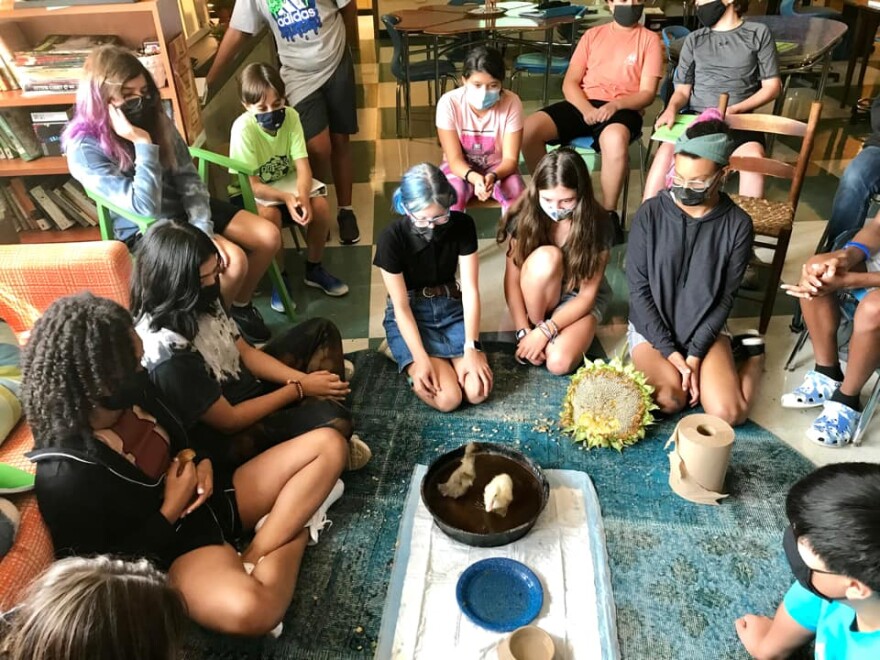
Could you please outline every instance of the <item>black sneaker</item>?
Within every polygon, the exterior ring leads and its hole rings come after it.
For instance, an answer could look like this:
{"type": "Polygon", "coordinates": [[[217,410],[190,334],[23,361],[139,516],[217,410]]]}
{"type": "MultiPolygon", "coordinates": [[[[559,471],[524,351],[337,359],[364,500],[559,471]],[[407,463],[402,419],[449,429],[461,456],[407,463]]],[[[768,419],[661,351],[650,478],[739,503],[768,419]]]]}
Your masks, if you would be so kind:
{"type": "Polygon", "coordinates": [[[617,211],[609,211],[609,214],[612,225],[613,234],[612,245],[620,245],[626,242],[624,229],[617,211]]]}
{"type": "Polygon", "coordinates": [[[340,209],[338,213],[337,220],[339,227],[340,243],[348,245],[357,243],[360,239],[360,235],[355,214],[351,209],[340,209]]]}
{"type": "Polygon", "coordinates": [[[264,343],[271,338],[271,333],[264,321],[259,311],[250,303],[245,306],[232,306],[229,311],[229,315],[236,323],[242,335],[249,343],[253,344],[264,343]]]}

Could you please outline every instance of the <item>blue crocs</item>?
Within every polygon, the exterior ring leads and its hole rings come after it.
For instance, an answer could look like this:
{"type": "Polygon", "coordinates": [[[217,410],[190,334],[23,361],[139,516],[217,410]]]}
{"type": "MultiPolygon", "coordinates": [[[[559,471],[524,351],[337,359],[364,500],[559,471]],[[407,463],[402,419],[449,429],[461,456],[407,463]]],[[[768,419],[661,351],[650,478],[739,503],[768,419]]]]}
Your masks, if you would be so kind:
{"type": "Polygon", "coordinates": [[[791,392],[781,395],[781,405],[786,408],[803,409],[821,406],[827,402],[836,390],[840,387],[841,383],[813,370],[806,373],[803,383],[791,392]]]}
{"type": "Polygon", "coordinates": [[[841,448],[851,443],[860,419],[861,413],[841,403],[834,401],[828,401],[824,404],[823,411],[806,432],[807,437],[812,441],[824,447],[841,448]]]}

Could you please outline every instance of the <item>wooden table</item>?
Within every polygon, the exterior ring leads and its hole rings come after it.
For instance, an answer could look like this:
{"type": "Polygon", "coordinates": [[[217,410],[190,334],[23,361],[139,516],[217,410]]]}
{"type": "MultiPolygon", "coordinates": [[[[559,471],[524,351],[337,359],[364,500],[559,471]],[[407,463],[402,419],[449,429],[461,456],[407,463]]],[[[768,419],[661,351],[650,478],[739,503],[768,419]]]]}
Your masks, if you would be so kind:
{"type": "MultiPolygon", "coordinates": [[[[798,47],[778,54],[780,76],[785,79],[784,90],[777,98],[774,104],[774,114],[780,114],[792,75],[811,70],[818,62],[822,61],[822,71],[816,95],[817,101],[823,97],[833,49],[843,39],[848,27],[841,22],[824,18],[812,18],[805,16],[748,16],[749,21],[767,25],[775,41],[796,43],[798,47]]],[[[684,39],[677,39],[670,44],[669,53],[673,62],[677,63],[684,39]]]]}
{"type": "Polygon", "coordinates": [[[876,0],[844,0],[842,16],[847,20],[848,25],[854,25],[853,40],[844,83],[844,91],[841,103],[841,108],[846,107],[857,59],[862,56],[862,61],[857,84],[858,90],[863,87],[866,70],[878,28],[880,24],[880,3],[876,0]]]}

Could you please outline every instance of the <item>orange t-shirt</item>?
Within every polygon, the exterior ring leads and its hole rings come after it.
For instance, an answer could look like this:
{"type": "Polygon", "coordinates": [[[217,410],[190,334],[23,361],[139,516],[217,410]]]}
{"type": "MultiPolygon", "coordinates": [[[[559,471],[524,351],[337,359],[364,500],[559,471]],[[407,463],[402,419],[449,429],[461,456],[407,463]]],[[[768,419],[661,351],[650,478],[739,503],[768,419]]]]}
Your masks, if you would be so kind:
{"type": "Polygon", "coordinates": [[[612,101],[638,92],[643,71],[660,79],[663,75],[664,59],[662,43],[657,34],[641,26],[630,29],[621,28],[613,22],[587,30],[580,40],[572,57],[570,67],[586,66],[581,86],[588,98],[597,100],[612,101]]]}

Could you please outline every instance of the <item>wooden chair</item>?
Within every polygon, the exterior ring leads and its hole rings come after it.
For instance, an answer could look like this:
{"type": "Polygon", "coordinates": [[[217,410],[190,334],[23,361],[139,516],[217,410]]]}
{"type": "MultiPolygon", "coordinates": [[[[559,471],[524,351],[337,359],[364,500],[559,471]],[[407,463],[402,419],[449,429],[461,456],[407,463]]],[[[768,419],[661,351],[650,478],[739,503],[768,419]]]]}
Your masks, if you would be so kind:
{"type": "MultiPolygon", "coordinates": [[[[213,164],[233,171],[240,182],[245,209],[256,214],[256,203],[250,184],[249,176],[255,173],[239,162],[207,150],[191,147],[190,153],[195,161],[200,176],[207,186],[209,165],[213,164]]],[[[157,219],[142,216],[120,207],[93,190],[85,188],[86,193],[96,204],[102,241],[114,239],[113,224],[113,216],[121,217],[135,224],[141,233],[145,232],[157,219]]],[[[295,308],[282,278],[280,269],[273,259],[268,272],[270,279],[280,295],[286,314],[291,321],[295,321],[295,308]]]]}
{"type": "MultiPolygon", "coordinates": [[[[748,197],[732,194],[732,200],[751,216],[755,234],[754,246],[772,249],[774,254],[770,267],[769,281],[762,297],[751,292],[740,290],[739,295],[744,298],[762,301],[759,331],[765,333],[770,321],[781,277],[802,187],[813,147],[816,128],[821,114],[822,103],[817,101],[812,104],[807,122],[779,116],[762,114],[738,114],[725,117],[731,129],[762,132],[771,136],[788,136],[802,139],[797,161],[793,164],[766,156],[762,158],[748,157],[731,157],[730,170],[741,172],[752,172],[774,177],[789,179],[791,183],[787,200],[781,201],[748,197]]],[[[726,109],[726,98],[721,105],[726,109]]]]}

